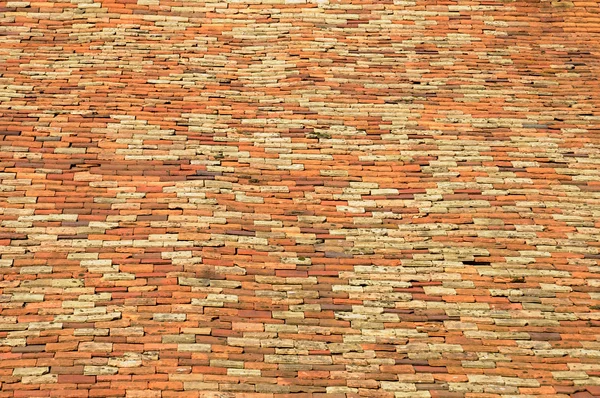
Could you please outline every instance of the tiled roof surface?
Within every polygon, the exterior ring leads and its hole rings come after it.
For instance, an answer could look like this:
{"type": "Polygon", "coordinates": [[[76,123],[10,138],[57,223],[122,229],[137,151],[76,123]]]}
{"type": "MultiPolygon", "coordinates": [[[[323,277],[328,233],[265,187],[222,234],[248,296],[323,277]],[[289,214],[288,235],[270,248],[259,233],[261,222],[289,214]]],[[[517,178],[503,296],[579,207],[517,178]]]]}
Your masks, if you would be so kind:
{"type": "Polygon", "coordinates": [[[0,397],[412,397],[600,397],[600,6],[595,1],[543,0],[417,1],[413,0],[313,1],[252,0],[246,1],[74,0],[62,2],[0,2],[0,397]]]}

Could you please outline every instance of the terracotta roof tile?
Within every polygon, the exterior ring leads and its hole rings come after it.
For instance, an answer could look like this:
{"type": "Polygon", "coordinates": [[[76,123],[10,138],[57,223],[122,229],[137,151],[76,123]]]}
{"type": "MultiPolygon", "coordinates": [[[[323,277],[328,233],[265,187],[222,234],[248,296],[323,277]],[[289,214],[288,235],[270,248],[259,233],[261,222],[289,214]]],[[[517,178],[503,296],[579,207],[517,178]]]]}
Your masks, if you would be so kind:
{"type": "Polygon", "coordinates": [[[600,203],[599,66],[600,20],[596,1],[479,1],[451,3],[431,1],[259,0],[244,2],[137,0],[56,2],[8,1],[0,7],[0,397],[227,397],[421,397],[600,397],[600,282],[600,203]]]}

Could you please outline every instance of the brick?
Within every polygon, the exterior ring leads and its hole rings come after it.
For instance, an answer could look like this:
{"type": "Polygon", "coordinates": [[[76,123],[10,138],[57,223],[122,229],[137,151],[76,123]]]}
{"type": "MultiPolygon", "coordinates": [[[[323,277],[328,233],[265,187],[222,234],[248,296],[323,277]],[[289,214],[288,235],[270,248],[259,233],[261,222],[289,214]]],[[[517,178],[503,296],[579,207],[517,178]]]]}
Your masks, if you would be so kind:
{"type": "Polygon", "coordinates": [[[58,376],[58,383],[73,384],[92,384],[96,383],[96,376],[74,375],[63,374],[58,376]]]}
{"type": "Polygon", "coordinates": [[[114,344],[110,343],[83,342],[79,344],[79,350],[82,352],[88,351],[89,352],[105,352],[103,353],[111,352],[114,344]]]}

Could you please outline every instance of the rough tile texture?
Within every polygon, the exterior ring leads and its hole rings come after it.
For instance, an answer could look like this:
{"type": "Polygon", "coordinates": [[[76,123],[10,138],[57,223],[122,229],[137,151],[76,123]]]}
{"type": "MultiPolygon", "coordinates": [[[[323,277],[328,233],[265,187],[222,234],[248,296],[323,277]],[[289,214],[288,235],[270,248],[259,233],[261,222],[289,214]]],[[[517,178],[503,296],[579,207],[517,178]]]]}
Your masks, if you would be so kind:
{"type": "Polygon", "coordinates": [[[595,1],[409,1],[260,0],[239,1],[75,0],[59,3],[19,1],[0,3],[0,397],[397,397],[600,397],[600,7],[595,1]]]}

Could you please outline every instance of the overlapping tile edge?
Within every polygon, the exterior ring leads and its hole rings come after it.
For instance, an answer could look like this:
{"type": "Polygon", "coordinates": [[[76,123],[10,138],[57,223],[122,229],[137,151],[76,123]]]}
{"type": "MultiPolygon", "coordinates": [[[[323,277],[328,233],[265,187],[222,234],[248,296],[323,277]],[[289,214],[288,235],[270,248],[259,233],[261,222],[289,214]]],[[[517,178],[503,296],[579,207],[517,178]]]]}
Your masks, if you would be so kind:
{"type": "Polygon", "coordinates": [[[600,82],[600,5],[594,1],[332,1],[257,1],[72,0],[68,2],[3,2],[0,10],[0,397],[469,397],[600,397],[600,82]]]}

